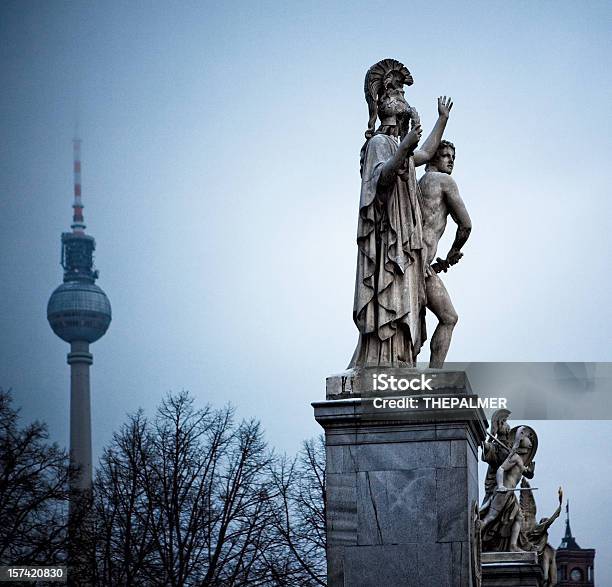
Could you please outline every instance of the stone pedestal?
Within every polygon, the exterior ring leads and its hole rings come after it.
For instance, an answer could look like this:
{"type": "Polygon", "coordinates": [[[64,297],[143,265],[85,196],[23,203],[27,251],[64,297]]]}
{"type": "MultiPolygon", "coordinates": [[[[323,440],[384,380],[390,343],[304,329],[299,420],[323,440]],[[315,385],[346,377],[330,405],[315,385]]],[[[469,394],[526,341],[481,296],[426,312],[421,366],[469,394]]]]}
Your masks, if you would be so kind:
{"type": "Polygon", "coordinates": [[[538,563],[538,555],[534,552],[524,552],[520,553],[510,552],[499,552],[495,553],[482,553],[482,587],[541,587],[543,574],[542,570],[538,563]]]}
{"type": "MultiPolygon", "coordinates": [[[[349,372],[327,379],[328,401],[313,404],[316,420],[325,428],[326,444],[328,587],[472,587],[472,567],[470,537],[470,508],[478,497],[477,446],[484,440],[486,420],[482,411],[472,408],[434,411],[425,409],[390,410],[381,414],[372,409],[372,374],[365,370],[359,373],[349,372]]],[[[420,398],[435,396],[470,396],[471,392],[464,373],[437,372],[430,382],[433,391],[409,395],[396,392],[392,395],[420,398]]],[[[422,372],[395,369],[396,376],[407,378],[419,376],[422,372]]],[[[380,392],[379,397],[390,397],[380,392]]]]}

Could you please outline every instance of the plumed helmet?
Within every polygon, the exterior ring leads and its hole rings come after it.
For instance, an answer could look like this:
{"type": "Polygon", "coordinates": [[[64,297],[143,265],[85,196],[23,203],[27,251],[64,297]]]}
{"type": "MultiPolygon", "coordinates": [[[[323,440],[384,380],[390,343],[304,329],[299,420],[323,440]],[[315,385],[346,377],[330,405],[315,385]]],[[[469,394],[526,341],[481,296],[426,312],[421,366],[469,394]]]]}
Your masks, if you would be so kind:
{"type": "Polygon", "coordinates": [[[394,59],[383,59],[368,69],[365,77],[364,88],[365,97],[368,105],[369,115],[368,129],[365,134],[367,140],[373,136],[378,112],[378,101],[384,94],[388,88],[392,87],[399,88],[404,85],[413,85],[413,78],[408,69],[400,62],[394,59]]]}
{"type": "Polygon", "coordinates": [[[496,436],[499,430],[502,418],[507,418],[512,413],[506,409],[499,409],[492,414],[491,421],[491,435],[496,436]]]}

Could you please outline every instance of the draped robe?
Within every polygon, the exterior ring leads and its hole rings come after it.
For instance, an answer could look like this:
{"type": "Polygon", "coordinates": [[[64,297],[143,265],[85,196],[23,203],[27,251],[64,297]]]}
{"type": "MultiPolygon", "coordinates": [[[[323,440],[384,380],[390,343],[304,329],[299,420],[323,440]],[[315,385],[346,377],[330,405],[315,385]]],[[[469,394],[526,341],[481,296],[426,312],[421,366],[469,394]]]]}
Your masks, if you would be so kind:
{"type": "Polygon", "coordinates": [[[419,190],[412,156],[408,157],[396,177],[386,186],[380,180],[383,166],[398,150],[398,142],[394,137],[380,133],[373,136],[366,144],[362,167],[362,178],[357,237],[358,252],[353,317],[360,334],[358,344],[349,367],[364,366],[414,366],[421,347],[426,338],[425,321],[425,301],[426,253],[422,236],[422,222],[419,201],[419,190]]]}

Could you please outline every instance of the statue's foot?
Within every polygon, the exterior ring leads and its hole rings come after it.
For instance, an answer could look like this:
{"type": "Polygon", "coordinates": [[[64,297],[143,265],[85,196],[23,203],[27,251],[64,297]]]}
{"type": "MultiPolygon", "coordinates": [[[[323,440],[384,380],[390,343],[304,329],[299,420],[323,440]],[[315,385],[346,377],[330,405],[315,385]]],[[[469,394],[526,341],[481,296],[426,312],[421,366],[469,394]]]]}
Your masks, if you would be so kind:
{"type": "Polygon", "coordinates": [[[517,546],[511,546],[510,549],[511,552],[528,552],[522,549],[517,546]]]}

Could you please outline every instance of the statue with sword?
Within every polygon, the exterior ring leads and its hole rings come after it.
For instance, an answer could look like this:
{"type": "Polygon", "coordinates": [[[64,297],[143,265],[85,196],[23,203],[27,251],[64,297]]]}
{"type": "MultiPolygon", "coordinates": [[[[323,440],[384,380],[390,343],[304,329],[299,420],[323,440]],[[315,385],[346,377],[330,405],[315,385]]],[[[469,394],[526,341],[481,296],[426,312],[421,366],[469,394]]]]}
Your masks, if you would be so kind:
{"type": "Polygon", "coordinates": [[[484,551],[494,551],[517,552],[533,550],[533,546],[525,533],[521,531],[523,524],[523,514],[520,502],[517,496],[524,488],[518,486],[523,477],[530,479],[534,476],[535,464],[534,457],[537,450],[538,440],[535,430],[528,426],[521,426],[511,429],[508,435],[508,444],[509,452],[495,473],[495,489],[485,502],[480,512],[482,523],[482,542],[484,551]]]}
{"type": "Polygon", "coordinates": [[[537,487],[531,487],[527,479],[533,479],[535,468],[534,458],[538,445],[538,438],[535,430],[528,426],[517,426],[511,429],[507,421],[511,412],[505,409],[496,411],[491,418],[491,431],[482,447],[482,459],[489,465],[485,482],[485,496],[478,515],[478,523],[483,552],[529,551],[538,553],[546,585],[553,585],[556,578],[556,568],[554,562],[554,550],[548,543],[548,529],[558,517],[563,497],[562,489],[559,487],[559,506],[551,518],[543,518],[536,524],[536,508],[533,492],[537,487]]]}

